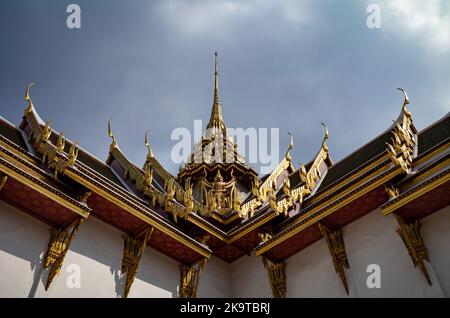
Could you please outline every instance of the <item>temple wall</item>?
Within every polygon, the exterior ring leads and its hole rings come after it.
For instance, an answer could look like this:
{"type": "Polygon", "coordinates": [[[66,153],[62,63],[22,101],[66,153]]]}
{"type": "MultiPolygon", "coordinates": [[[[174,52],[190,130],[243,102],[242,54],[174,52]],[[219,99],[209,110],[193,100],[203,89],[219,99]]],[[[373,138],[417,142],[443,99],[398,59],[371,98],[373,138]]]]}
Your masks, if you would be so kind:
{"type": "Polygon", "coordinates": [[[423,219],[422,231],[422,235],[429,253],[432,270],[435,272],[445,297],[450,297],[450,256],[449,252],[450,240],[450,206],[447,207],[423,219]]]}
{"type": "MultiPolygon", "coordinates": [[[[446,297],[450,288],[450,255],[446,252],[450,242],[450,206],[424,219],[422,229],[423,236],[430,255],[431,263],[426,264],[433,286],[429,286],[420,270],[414,267],[410,257],[400,237],[395,231],[398,225],[393,215],[383,216],[381,211],[375,210],[344,228],[344,238],[350,269],[346,272],[350,297],[446,297]],[[381,288],[369,288],[366,283],[368,278],[373,272],[367,272],[368,266],[372,264],[379,265],[381,288]]],[[[348,297],[335,270],[325,240],[321,240],[286,260],[287,292],[287,297],[348,297]]],[[[266,297],[271,295],[271,290],[267,280],[267,275],[260,258],[253,255],[249,257],[244,257],[230,265],[231,296],[242,297],[266,297]]]]}
{"type": "Polygon", "coordinates": [[[47,247],[49,234],[48,228],[45,224],[22,212],[0,200],[0,297],[28,297],[32,288],[34,288],[35,275],[38,275],[42,267],[41,262],[42,256],[47,247]]]}
{"type": "MultiPolygon", "coordinates": [[[[47,271],[42,271],[42,259],[49,240],[49,226],[7,204],[0,200],[0,274],[0,297],[121,297],[123,293],[123,285],[125,278],[120,276],[123,246],[122,233],[114,228],[95,218],[91,217],[84,221],[71,245],[70,249],[67,253],[60,273],[53,281],[48,291],[44,290],[47,275],[47,271]],[[80,279],[80,288],[72,283],[78,275],[80,279]]],[[[137,275],[129,293],[129,297],[178,297],[179,273],[178,263],[170,258],[151,248],[147,248],[142,258],[137,275]]],[[[213,257],[207,264],[200,277],[200,287],[198,293],[199,297],[228,297],[229,290],[228,264],[213,257]]]]}
{"type": "MultiPolygon", "coordinates": [[[[95,218],[88,218],[82,225],[66,256],[60,275],[56,277],[48,291],[44,291],[47,271],[42,271],[42,259],[49,240],[49,233],[47,225],[5,203],[0,200],[0,297],[122,297],[124,277],[120,276],[123,244],[121,232],[95,218]],[[81,288],[70,285],[79,269],[81,288]]],[[[375,210],[344,228],[344,239],[350,267],[347,276],[351,297],[447,297],[450,291],[450,255],[446,252],[450,242],[450,206],[423,219],[422,234],[430,255],[431,263],[426,264],[433,286],[428,285],[421,272],[414,267],[406,249],[396,231],[397,223],[393,215],[383,216],[379,210],[375,210]],[[368,289],[366,282],[369,275],[366,271],[369,264],[380,265],[381,288],[368,289]]],[[[199,297],[271,297],[271,290],[266,272],[260,258],[254,255],[243,257],[230,265],[212,256],[200,276],[199,297]]],[[[325,241],[320,240],[287,260],[286,270],[288,297],[347,297],[341,282],[334,269],[325,241]]],[[[128,297],[177,297],[179,281],[178,263],[151,248],[147,248],[142,258],[138,273],[128,297]]]]}
{"type": "Polygon", "coordinates": [[[429,271],[433,284],[431,288],[421,272],[415,268],[406,248],[396,230],[398,224],[393,214],[384,216],[380,210],[375,210],[344,228],[344,239],[350,267],[350,274],[348,280],[354,295],[358,297],[442,297],[442,291],[435,283],[433,273],[429,271]],[[381,288],[369,288],[366,283],[370,273],[366,272],[369,264],[377,264],[380,268],[380,278],[381,288]]]}
{"type": "Polygon", "coordinates": [[[260,258],[253,254],[250,256],[244,256],[231,264],[230,265],[230,297],[272,297],[272,294],[266,271],[260,258]]]}

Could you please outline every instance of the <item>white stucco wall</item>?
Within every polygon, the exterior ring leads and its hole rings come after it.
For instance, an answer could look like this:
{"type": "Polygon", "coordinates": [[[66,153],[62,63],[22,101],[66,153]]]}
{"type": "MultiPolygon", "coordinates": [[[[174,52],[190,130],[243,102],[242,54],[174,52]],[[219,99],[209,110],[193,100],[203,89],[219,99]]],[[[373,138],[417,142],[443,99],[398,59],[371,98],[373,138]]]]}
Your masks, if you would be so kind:
{"type": "Polygon", "coordinates": [[[233,297],[272,297],[272,294],[266,271],[260,258],[253,254],[250,256],[244,256],[230,265],[230,295],[233,297]]]}
{"type": "Polygon", "coordinates": [[[422,233],[429,255],[432,269],[436,275],[445,297],[450,297],[450,254],[448,253],[450,245],[450,205],[440,211],[433,214],[423,219],[422,224],[422,233]]]}
{"type": "MultiPolygon", "coordinates": [[[[450,291],[450,256],[447,252],[450,241],[450,206],[423,219],[422,234],[429,252],[431,261],[427,266],[433,285],[429,287],[422,274],[413,264],[401,239],[395,231],[397,223],[393,215],[383,216],[379,210],[375,210],[344,228],[344,238],[350,269],[346,274],[351,294],[347,296],[340,280],[334,269],[325,241],[320,240],[287,260],[287,297],[447,297],[450,291]],[[378,264],[381,269],[381,289],[369,289],[365,283],[369,275],[366,271],[368,264],[378,264]]],[[[47,272],[42,270],[42,256],[48,245],[49,233],[47,225],[9,205],[0,200],[0,297],[122,297],[124,277],[120,275],[123,244],[121,232],[93,217],[87,219],[82,225],[66,256],[60,275],[56,277],[48,291],[44,291],[47,272]],[[81,288],[69,288],[68,282],[74,273],[66,271],[74,265],[80,269],[81,288]]],[[[230,265],[214,257],[209,260],[200,276],[198,297],[271,297],[271,291],[266,272],[260,258],[253,255],[243,257],[230,265]]],[[[128,297],[178,297],[179,271],[177,262],[151,248],[147,248],[142,258],[138,272],[128,297]]]]}
{"type": "MultiPolygon", "coordinates": [[[[342,284],[335,270],[325,241],[321,240],[317,242],[286,260],[287,292],[287,297],[447,297],[450,286],[450,255],[446,252],[450,243],[450,207],[437,212],[423,220],[422,233],[430,255],[431,263],[426,264],[433,286],[429,286],[419,269],[415,268],[407,251],[400,237],[396,232],[397,222],[393,215],[383,216],[382,212],[378,210],[373,211],[344,228],[344,238],[350,269],[346,272],[349,289],[349,296],[345,292],[342,284]],[[366,281],[371,273],[367,273],[367,266],[374,263],[381,267],[381,288],[368,288],[366,281]]],[[[241,297],[271,297],[270,286],[267,281],[267,275],[259,258],[254,256],[244,257],[230,265],[230,288],[232,296],[241,297]]]]}
{"type": "MultiPolygon", "coordinates": [[[[121,276],[121,266],[123,246],[122,233],[116,229],[93,217],[86,219],[81,226],[66,255],[60,274],[55,278],[48,291],[44,290],[48,270],[42,270],[42,259],[49,240],[49,226],[5,203],[0,200],[0,297],[121,297],[123,293],[123,284],[126,278],[121,276]],[[80,288],[71,288],[71,280],[74,276],[74,267],[80,274],[80,288]]],[[[170,258],[151,248],[147,247],[143,256],[134,282],[130,290],[129,297],[178,297],[179,273],[178,263],[170,258]]],[[[200,277],[200,287],[198,293],[199,297],[229,297],[229,287],[228,264],[213,257],[207,264],[200,277]]]]}
{"type": "Polygon", "coordinates": [[[0,200],[0,297],[28,297],[29,293],[33,286],[35,279],[34,275],[40,271],[42,255],[47,247],[49,234],[48,227],[41,222],[9,205],[0,200]]]}
{"type": "Polygon", "coordinates": [[[205,268],[200,274],[199,288],[197,294],[198,297],[211,298],[226,297],[230,297],[230,289],[229,264],[215,257],[211,257],[211,258],[206,264],[205,268]]]}
{"type": "MultiPolygon", "coordinates": [[[[396,232],[397,222],[394,215],[384,216],[381,211],[375,210],[344,228],[344,239],[354,285],[353,291],[357,297],[442,297],[442,292],[434,283],[431,288],[427,283],[421,272],[414,267],[407,250],[400,237],[396,232]],[[368,289],[366,282],[369,275],[366,271],[369,264],[376,264],[380,266],[381,272],[381,288],[368,289]]],[[[433,277],[433,272],[429,274],[433,277]]],[[[434,276],[431,281],[435,281],[434,276]]]]}
{"type": "Polygon", "coordinates": [[[291,257],[286,261],[287,289],[287,297],[345,297],[346,294],[341,281],[336,274],[325,240],[320,240],[299,253],[291,257]]]}

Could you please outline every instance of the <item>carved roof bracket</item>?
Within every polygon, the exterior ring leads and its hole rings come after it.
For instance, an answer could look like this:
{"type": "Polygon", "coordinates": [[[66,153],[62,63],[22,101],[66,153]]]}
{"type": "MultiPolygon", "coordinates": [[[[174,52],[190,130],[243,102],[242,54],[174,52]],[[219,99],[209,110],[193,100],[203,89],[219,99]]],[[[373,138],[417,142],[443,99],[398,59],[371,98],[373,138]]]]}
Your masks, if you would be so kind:
{"type": "Polygon", "coordinates": [[[396,231],[398,233],[407,249],[415,268],[418,267],[423,274],[427,281],[430,286],[432,285],[431,280],[426,267],[425,261],[429,262],[430,261],[428,252],[421,234],[421,221],[417,220],[412,222],[406,222],[401,216],[397,215],[396,216],[399,226],[396,231]]]}
{"type": "Polygon", "coordinates": [[[182,298],[196,298],[199,284],[200,273],[204,268],[208,259],[203,259],[198,262],[191,265],[180,264],[179,268],[180,270],[180,276],[179,297],[182,298]]]}
{"type": "Polygon", "coordinates": [[[127,298],[128,295],[138,269],[141,258],[145,250],[146,245],[152,234],[154,229],[155,228],[151,227],[145,233],[143,239],[134,238],[128,235],[123,235],[124,243],[123,255],[122,262],[122,275],[126,275],[125,282],[123,298],[127,298]]]}
{"type": "Polygon", "coordinates": [[[349,290],[345,270],[349,269],[349,265],[345,248],[342,229],[337,230],[333,231],[324,225],[319,223],[318,225],[321,232],[323,236],[326,241],[333,263],[335,270],[342,282],[344,287],[348,296],[349,290]]]}
{"type": "Polygon", "coordinates": [[[286,284],[286,264],[283,262],[275,262],[264,256],[262,256],[262,260],[267,272],[270,284],[272,290],[272,294],[274,298],[285,298],[287,293],[286,284]]]}
{"type": "Polygon", "coordinates": [[[79,218],[72,227],[71,230],[67,229],[60,229],[50,228],[50,238],[48,246],[44,258],[44,263],[43,265],[44,269],[50,268],[48,274],[47,281],[45,287],[46,292],[54,279],[59,273],[61,269],[64,259],[70,247],[70,245],[79,229],[84,219],[83,218],[79,218]]]}

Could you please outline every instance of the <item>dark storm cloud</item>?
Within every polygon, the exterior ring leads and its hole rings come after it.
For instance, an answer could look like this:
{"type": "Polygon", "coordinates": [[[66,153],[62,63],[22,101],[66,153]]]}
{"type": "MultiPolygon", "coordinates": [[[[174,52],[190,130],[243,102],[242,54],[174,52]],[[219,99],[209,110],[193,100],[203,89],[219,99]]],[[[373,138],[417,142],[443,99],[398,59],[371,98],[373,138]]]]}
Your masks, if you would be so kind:
{"type": "Polygon", "coordinates": [[[333,1],[319,1],[11,1],[1,1],[0,6],[0,115],[18,124],[25,106],[23,95],[26,82],[34,80],[38,83],[31,91],[34,104],[43,119],[53,118],[54,127],[103,160],[107,156],[109,141],[105,130],[108,117],[113,117],[113,130],[121,148],[129,158],[138,164],[143,162],[146,152],[143,142],[144,132],[150,129],[151,143],[158,158],[174,173],[178,167],[170,161],[170,152],[174,142],[170,140],[171,131],[177,127],[193,128],[193,119],[208,119],[212,102],[213,76],[213,51],[219,51],[220,71],[220,91],[226,123],[232,127],[280,127],[281,142],[280,157],[288,145],[287,130],[295,135],[294,160],[305,162],[317,153],[323,134],[321,120],[328,124],[330,132],[329,149],[335,161],[355,150],[387,128],[400,111],[402,99],[395,87],[406,87],[412,101],[411,107],[416,125],[420,130],[448,112],[450,101],[448,86],[450,78],[449,53],[449,7],[442,1],[333,1]],[[82,29],[70,30],[65,26],[66,6],[74,2],[80,5],[82,12],[82,29]],[[381,4],[382,29],[366,28],[367,5],[373,2],[381,4]]]}

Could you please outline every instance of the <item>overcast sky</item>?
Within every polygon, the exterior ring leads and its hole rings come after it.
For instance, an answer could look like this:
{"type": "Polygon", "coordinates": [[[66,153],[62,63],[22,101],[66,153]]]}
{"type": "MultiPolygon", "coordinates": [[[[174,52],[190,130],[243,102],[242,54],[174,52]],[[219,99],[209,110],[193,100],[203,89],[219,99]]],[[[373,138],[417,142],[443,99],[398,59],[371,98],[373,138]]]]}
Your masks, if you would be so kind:
{"type": "Polygon", "coordinates": [[[292,160],[305,162],[311,159],[319,149],[323,133],[322,121],[327,123],[330,131],[329,147],[332,159],[337,161],[355,150],[386,129],[401,111],[402,98],[396,87],[405,87],[411,100],[410,108],[417,128],[422,129],[446,114],[450,108],[450,0],[427,0],[363,1],[359,0],[283,1],[91,1],[0,1],[0,115],[18,126],[26,104],[23,98],[26,82],[37,81],[30,94],[36,108],[43,120],[52,119],[55,130],[63,130],[68,137],[102,160],[106,159],[110,142],[107,133],[107,120],[113,117],[113,130],[120,147],[131,160],[141,166],[145,158],[144,131],[150,130],[151,143],[156,157],[171,171],[176,173],[179,167],[171,161],[170,152],[175,142],[170,140],[171,131],[179,126],[193,129],[194,119],[208,120],[213,98],[213,53],[218,50],[220,65],[220,93],[226,123],[231,127],[279,128],[281,140],[280,157],[285,151],[289,142],[285,131],[290,131],[296,136],[292,160]],[[75,2],[81,6],[81,29],[67,29],[66,24],[66,6],[75,2]],[[379,4],[381,8],[381,29],[369,29],[366,25],[368,4],[379,4]]]}

